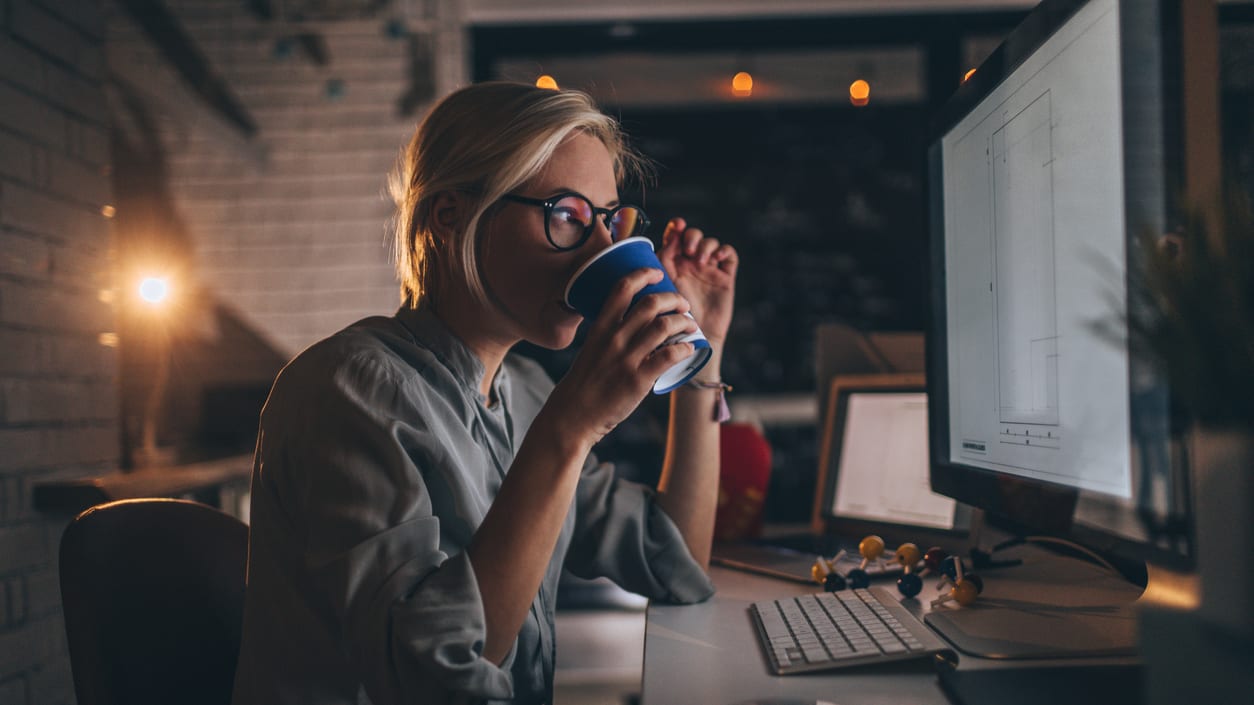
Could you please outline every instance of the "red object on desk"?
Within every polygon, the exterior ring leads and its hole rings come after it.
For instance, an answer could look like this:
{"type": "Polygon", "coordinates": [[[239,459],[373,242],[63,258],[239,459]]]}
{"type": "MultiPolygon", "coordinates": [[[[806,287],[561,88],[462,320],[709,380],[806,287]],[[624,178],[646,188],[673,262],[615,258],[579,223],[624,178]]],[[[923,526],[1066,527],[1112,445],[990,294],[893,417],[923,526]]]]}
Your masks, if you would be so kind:
{"type": "Polygon", "coordinates": [[[733,540],[761,534],[764,504],[771,468],[771,449],[765,437],[755,426],[745,423],[725,423],[720,428],[720,483],[714,534],[716,540],[733,540]]]}

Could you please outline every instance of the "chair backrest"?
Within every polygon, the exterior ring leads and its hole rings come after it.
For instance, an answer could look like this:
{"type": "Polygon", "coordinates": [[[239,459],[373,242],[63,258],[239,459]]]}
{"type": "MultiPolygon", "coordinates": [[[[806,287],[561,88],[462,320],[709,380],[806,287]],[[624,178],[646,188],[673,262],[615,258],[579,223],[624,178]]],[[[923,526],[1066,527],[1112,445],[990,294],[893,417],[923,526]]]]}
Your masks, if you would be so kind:
{"type": "Polygon", "coordinates": [[[73,676],[79,705],[144,705],[150,704],[227,705],[230,701],[242,623],[248,532],[247,524],[204,504],[174,499],[141,499],[111,502],[88,509],[73,520],[64,532],[60,547],[61,592],[73,676]]]}

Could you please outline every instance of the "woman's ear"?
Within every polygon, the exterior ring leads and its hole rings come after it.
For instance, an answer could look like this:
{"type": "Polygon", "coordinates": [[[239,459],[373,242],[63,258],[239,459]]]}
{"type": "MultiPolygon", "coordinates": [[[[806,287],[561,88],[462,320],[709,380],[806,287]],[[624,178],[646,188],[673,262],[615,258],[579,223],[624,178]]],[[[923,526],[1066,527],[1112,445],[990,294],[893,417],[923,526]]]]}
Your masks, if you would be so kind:
{"type": "Polygon", "coordinates": [[[451,236],[464,224],[466,213],[469,203],[465,195],[455,191],[443,191],[435,195],[431,205],[431,212],[432,230],[439,239],[446,241],[451,236]]]}

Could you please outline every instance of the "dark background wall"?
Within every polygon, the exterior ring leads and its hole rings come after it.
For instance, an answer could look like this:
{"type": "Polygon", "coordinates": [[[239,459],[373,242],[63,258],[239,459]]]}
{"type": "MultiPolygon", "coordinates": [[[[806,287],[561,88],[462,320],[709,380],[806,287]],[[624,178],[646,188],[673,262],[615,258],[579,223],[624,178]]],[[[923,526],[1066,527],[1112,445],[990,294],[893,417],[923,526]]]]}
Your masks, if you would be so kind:
{"type": "Polygon", "coordinates": [[[109,224],[100,209],[110,201],[108,124],[104,93],[103,21],[96,0],[7,0],[0,4],[0,703],[18,705],[74,703],[60,604],[56,559],[64,518],[39,516],[30,507],[31,488],[34,482],[55,477],[88,475],[115,469],[119,458],[117,359],[110,294],[111,283],[109,224]]]}

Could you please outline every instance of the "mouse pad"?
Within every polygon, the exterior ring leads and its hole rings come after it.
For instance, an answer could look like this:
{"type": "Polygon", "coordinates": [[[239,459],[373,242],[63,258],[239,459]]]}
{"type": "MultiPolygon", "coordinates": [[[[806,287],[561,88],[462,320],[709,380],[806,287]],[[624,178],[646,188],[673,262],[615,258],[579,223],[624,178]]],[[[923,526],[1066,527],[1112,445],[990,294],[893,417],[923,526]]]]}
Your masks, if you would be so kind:
{"type": "Polygon", "coordinates": [[[956,669],[946,666],[937,667],[941,686],[954,705],[1058,705],[1136,705],[1141,702],[1142,669],[1137,663],[1120,664],[1085,664],[1074,666],[1039,666],[1024,668],[982,669],[956,669]]]}

